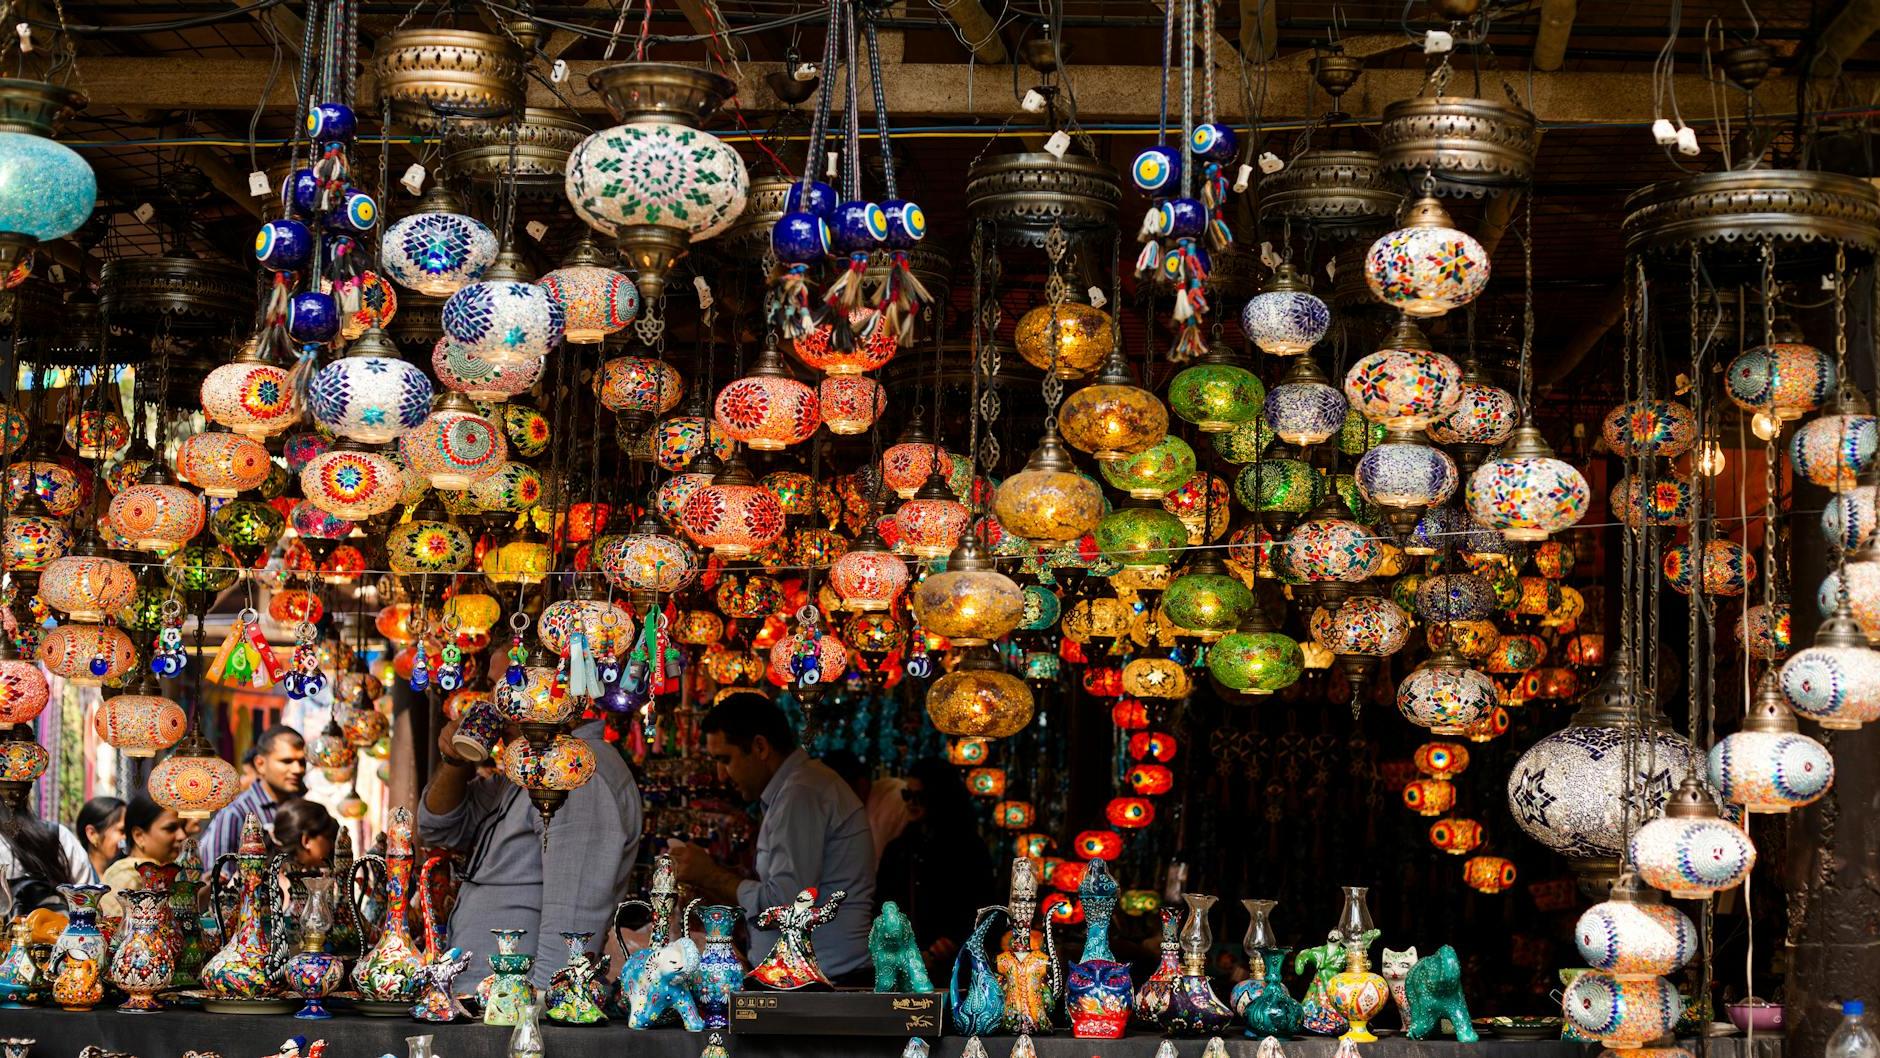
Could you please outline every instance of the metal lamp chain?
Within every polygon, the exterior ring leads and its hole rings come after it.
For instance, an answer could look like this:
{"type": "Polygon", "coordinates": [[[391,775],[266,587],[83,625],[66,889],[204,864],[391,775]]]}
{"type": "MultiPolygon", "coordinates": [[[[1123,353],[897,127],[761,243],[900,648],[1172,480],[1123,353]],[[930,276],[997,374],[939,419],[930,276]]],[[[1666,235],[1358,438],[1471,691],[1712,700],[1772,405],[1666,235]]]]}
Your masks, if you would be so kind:
{"type": "Polygon", "coordinates": [[[1062,309],[1068,298],[1068,284],[1062,273],[1062,262],[1069,243],[1060,223],[1055,222],[1045,240],[1045,248],[1050,264],[1050,271],[1045,290],[1050,309],[1048,336],[1050,347],[1050,359],[1041,388],[1046,407],[1045,430],[1047,434],[1055,432],[1057,427],[1056,411],[1062,396],[1062,381],[1058,376],[1058,364],[1061,347],[1062,309]]]}

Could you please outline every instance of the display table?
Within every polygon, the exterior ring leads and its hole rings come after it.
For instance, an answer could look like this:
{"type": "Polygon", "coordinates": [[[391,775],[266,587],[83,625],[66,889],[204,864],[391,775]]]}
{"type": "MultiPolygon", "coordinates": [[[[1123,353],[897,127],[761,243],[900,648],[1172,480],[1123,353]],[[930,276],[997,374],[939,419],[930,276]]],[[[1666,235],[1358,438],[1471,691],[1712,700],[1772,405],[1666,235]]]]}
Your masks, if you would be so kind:
{"type": "MultiPolygon", "coordinates": [[[[180,1058],[187,1050],[212,1051],[224,1058],[268,1058],[291,1035],[327,1040],[326,1058],[406,1058],[406,1036],[431,1034],[435,1058],[505,1058],[510,1030],[477,1024],[431,1025],[408,1020],[339,1016],[324,1022],[299,1021],[289,1016],[214,1015],[182,1009],[138,1016],[107,1009],[84,1014],[42,1009],[0,1010],[0,1036],[37,1039],[28,1058],[76,1058],[80,1049],[93,1044],[141,1058],[180,1058]]],[[[632,1031],[618,1025],[580,1028],[543,1025],[548,1058],[697,1058],[706,1036],[674,1030],[632,1031]]],[[[1360,1049],[1365,1058],[1454,1058],[1465,1054],[1491,1058],[1592,1058],[1600,1049],[1556,1040],[1524,1041],[1487,1038],[1472,1046],[1448,1040],[1418,1042],[1388,1037],[1360,1049]]],[[[726,1035],[726,1044],[735,1058],[898,1058],[906,1041],[880,1038],[726,1035]]],[[[1039,1058],[1153,1058],[1161,1038],[1150,1034],[1111,1041],[1081,1040],[1059,1035],[1033,1039],[1039,1058]]],[[[1741,1038],[1710,1040],[1709,1058],[1782,1058],[1781,1037],[1759,1038],[1752,1057],[1741,1038]]],[[[1284,1043],[1287,1058],[1331,1058],[1338,1041],[1316,1038],[1284,1043]]],[[[966,1039],[950,1035],[934,1044],[933,1058],[960,1058],[966,1039]]],[[[1226,1038],[1231,1058],[1254,1058],[1258,1043],[1238,1034],[1226,1038]]],[[[985,1037],[989,1058],[1008,1058],[1013,1042],[1010,1037],[985,1037]]],[[[1205,1039],[1175,1040],[1179,1058],[1199,1058],[1205,1039]]]]}

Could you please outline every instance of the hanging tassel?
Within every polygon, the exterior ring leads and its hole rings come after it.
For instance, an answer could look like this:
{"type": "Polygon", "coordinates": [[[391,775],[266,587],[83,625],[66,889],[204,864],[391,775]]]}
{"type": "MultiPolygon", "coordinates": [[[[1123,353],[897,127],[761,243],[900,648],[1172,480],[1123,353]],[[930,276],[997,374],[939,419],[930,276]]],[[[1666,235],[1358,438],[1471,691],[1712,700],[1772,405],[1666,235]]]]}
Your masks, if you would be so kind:
{"type": "Polygon", "coordinates": [[[1161,266],[1162,254],[1158,244],[1153,240],[1149,240],[1145,244],[1136,261],[1135,272],[1140,278],[1152,278],[1161,266]]]}
{"type": "Polygon", "coordinates": [[[868,260],[867,253],[858,252],[850,254],[848,267],[827,289],[824,300],[831,310],[838,312],[845,318],[850,313],[862,307],[865,293],[864,281],[868,260]]]}
{"type": "Polygon", "coordinates": [[[896,330],[898,347],[905,348],[912,344],[914,337],[914,325],[921,307],[931,300],[931,295],[914,273],[905,251],[897,250],[891,254],[890,266],[877,294],[877,305],[886,316],[886,324],[896,330]]]}
{"type": "Polygon", "coordinates": [[[577,630],[570,638],[567,662],[569,677],[569,693],[575,697],[592,700],[605,693],[589,648],[587,636],[584,630],[577,630]]]}
{"type": "Polygon", "coordinates": [[[793,340],[803,337],[815,329],[817,321],[811,307],[812,299],[808,265],[799,263],[781,266],[770,278],[775,293],[772,305],[771,322],[784,337],[793,340]]]}

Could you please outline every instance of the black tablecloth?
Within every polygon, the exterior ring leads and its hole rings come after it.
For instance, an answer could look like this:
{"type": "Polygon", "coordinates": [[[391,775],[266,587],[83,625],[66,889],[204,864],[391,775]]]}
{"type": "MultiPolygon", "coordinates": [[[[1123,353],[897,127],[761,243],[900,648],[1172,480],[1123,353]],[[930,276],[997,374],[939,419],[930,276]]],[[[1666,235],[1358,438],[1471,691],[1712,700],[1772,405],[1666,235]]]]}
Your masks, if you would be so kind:
{"type": "MultiPolygon", "coordinates": [[[[435,1058],[506,1058],[509,1030],[477,1024],[431,1025],[400,1018],[382,1019],[343,1014],[326,1021],[301,1021],[288,1016],[216,1015],[186,1010],[133,1015],[105,1009],[84,1014],[41,1009],[0,1010],[0,1036],[37,1039],[28,1058],[75,1058],[82,1048],[94,1044],[141,1058],[179,1058],[187,1050],[213,1051],[225,1058],[270,1058],[291,1035],[327,1040],[326,1058],[406,1058],[406,1036],[431,1034],[435,1058]]],[[[546,1058],[697,1058],[706,1036],[675,1030],[633,1031],[618,1025],[575,1028],[544,1024],[546,1058]]],[[[1525,1041],[1486,1039],[1475,1045],[1388,1037],[1359,1049],[1368,1058],[1593,1058],[1600,1049],[1556,1040],[1525,1041]]],[[[726,1043],[734,1058],[899,1058],[906,1041],[885,1038],[822,1036],[759,1036],[727,1034],[726,1043]]],[[[1034,1037],[1038,1058],[1152,1058],[1161,1040],[1151,1034],[1118,1040],[1084,1040],[1058,1035],[1034,1037]]],[[[1741,1038],[1710,1040],[1709,1058],[1781,1058],[1780,1038],[1759,1039],[1752,1057],[1741,1038]]],[[[1287,1058],[1331,1058],[1338,1041],[1316,1038],[1283,1043],[1287,1058]]],[[[967,1040],[951,1036],[933,1042],[933,1058],[959,1058],[967,1040]]],[[[1258,1043],[1238,1034],[1226,1038],[1230,1058],[1254,1058],[1258,1043]]],[[[1014,1041],[1009,1037],[984,1037],[988,1058],[1008,1058],[1014,1041]]],[[[1200,1058],[1205,1039],[1175,1040],[1179,1058],[1200,1058]]]]}

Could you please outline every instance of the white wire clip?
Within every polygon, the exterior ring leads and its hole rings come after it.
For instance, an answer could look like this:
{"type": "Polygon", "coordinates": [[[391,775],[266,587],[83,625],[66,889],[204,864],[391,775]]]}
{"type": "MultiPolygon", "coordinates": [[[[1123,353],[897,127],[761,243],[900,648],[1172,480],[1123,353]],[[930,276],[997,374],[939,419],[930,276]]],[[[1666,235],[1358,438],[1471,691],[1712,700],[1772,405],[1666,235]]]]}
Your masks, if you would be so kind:
{"type": "Polygon", "coordinates": [[[1021,109],[1028,113],[1041,113],[1046,109],[1047,103],[1045,96],[1034,88],[1027,90],[1021,101],[1021,109]]]}
{"type": "Polygon", "coordinates": [[[399,183],[409,194],[416,195],[421,193],[427,174],[426,168],[422,164],[413,162],[405,171],[399,179],[399,183]]]}
{"type": "Polygon", "coordinates": [[[1678,136],[1677,129],[1670,120],[1660,117],[1652,123],[1651,130],[1655,143],[1661,146],[1668,146],[1677,142],[1678,136]]]}
{"type": "Polygon", "coordinates": [[[550,75],[551,82],[558,84],[565,82],[568,76],[568,65],[564,59],[556,59],[551,68],[550,75]]]}
{"type": "Polygon", "coordinates": [[[1687,125],[1681,125],[1677,130],[1675,138],[1678,152],[1682,155],[1689,156],[1697,156],[1701,150],[1695,129],[1687,125]]]}
{"type": "Polygon", "coordinates": [[[27,22],[23,21],[16,24],[15,31],[20,41],[22,52],[29,53],[34,51],[31,27],[27,22]]]}
{"type": "Polygon", "coordinates": [[[1107,296],[1100,286],[1093,285],[1086,290],[1089,303],[1092,308],[1101,309],[1107,305],[1107,296]]]}
{"type": "Polygon", "coordinates": [[[1044,144],[1044,150],[1050,153],[1055,157],[1062,159],[1071,145],[1071,138],[1068,133],[1062,130],[1058,130],[1053,133],[1044,144]]]}
{"type": "Polygon", "coordinates": [[[1453,35],[1446,31],[1438,30],[1429,30],[1424,33],[1424,53],[1427,55],[1446,54],[1453,50],[1454,44],[1453,35]]]}

